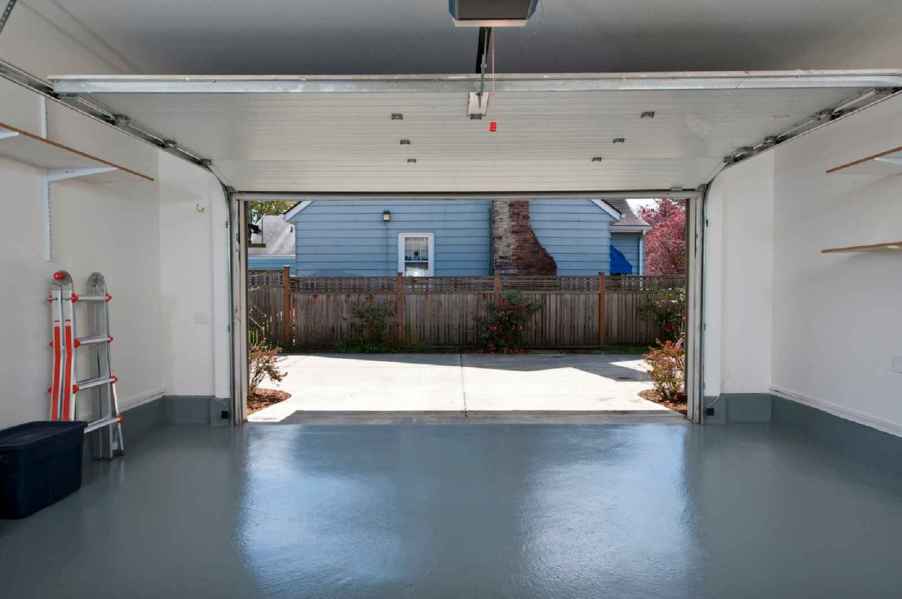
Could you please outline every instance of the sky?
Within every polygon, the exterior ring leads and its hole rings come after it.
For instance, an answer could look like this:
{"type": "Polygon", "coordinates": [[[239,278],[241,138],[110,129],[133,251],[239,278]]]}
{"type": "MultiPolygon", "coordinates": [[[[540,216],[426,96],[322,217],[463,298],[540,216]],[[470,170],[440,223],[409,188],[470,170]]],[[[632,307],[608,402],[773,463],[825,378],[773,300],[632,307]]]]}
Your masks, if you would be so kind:
{"type": "Polygon", "coordinates": [[[639,198],[637,199],[628,199],[627,201],[631,208],[638,214],[639,209],[643,207],[653,207],[657,205],[658,199],[644,198],[639,198]]]}

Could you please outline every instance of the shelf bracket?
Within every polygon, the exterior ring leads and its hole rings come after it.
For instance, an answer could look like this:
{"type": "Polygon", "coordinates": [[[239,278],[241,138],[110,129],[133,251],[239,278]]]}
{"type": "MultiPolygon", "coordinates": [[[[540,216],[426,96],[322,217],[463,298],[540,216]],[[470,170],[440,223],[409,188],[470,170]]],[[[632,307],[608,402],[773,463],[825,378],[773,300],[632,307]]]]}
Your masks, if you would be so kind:
{"type": "Polygon", "coordinates": [[[112,172],[118,170],[116,167],[103,166],[105,167],[92,167],[49,170],[46,178],[49,183],[78,178],[112,172]]]}
{"type": "Polygon", "coordinates": [[[53,249],[53,237],[52,212],[50,188],[52,183],[111,172],[118,170],[114,167],[103,166],[105,167],[95,167],[48,170],[46,175],[42,179],[42,210],[44,242],[44,259],[52,262],[54,258],[53,249]]]}

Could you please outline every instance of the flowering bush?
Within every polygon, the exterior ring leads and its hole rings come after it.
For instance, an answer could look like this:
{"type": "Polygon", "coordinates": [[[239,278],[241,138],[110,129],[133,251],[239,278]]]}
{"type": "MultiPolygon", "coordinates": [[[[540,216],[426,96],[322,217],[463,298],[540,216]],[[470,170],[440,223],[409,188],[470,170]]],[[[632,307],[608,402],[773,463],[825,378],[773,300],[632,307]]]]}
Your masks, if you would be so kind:
{"type": "Polygon", "coordinates": [[[489,303],[487,310],[487,316],[479,321],[480,337],[480,343],[485,351],[509,353],[522,351],[525,345],[525,335],[526,327],[530,319],[541,309],[541,305],[526,301],[519,292],[511,291],[503,293],[498,301],[489,303]]]}
{"type": "Polygon", "coordinates": [[[654,291],[643,298],[640,308],[640,315],[646,318],[653,319],[658,327],[660,337],[666,341],[676,341],[684,334],[684,318],[686,307],[686,292],[684,288],[673,288],[654,291]]]}
{"type": "Polygon", "coordinates": [[[248,393],[250,398],[254,397],[260,384],[267,378],[274,382],[279,382],[283,380],[287,373],[278,367],[278,357],[281,350],[277,347],[271,346],[264,342],[259,342],[250,346],[248,354],[249,368],[249,376],[248,393]]]}
{"type": "Polygon", "coordinates": [[[677,341],[670,341],[658,342],[658,346],[650,350],[644,357],[650,367],[650,373],[655,389],[661,400],[669,402],[678,402],[683,401],[684,395],[685,359],[684,340],[681,336],[677,341]]]}

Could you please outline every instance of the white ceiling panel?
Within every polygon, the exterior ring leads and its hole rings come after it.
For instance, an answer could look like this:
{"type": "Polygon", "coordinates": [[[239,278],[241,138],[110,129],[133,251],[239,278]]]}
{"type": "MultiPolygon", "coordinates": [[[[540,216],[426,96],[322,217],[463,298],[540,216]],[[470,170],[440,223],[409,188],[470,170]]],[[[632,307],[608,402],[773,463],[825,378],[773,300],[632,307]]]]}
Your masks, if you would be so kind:
{"type": "MultiPolygon", "coordinates": [[[[543,91],[516,91],[503,84],[491,101],[487,120],[470,120],[466,114],[466,93],[473,81],[456,81],[461,91],[416,92],[297,92],[255,93],[211,93],[217,81],[207,78],[201,91],[183,78],[68,78],[57,80],[57,89],[104,90],[87,94],[115,111],[213,161],[214,169],[230,185],[240,191],[355,192],[428,192],[612,190],[694,188],[708,181],[728,153],[783,131],[816,113],[865,91],[835,77],[833,87],[767,87],[752,80],[739,89],[696,89],[691,80],[679,89],[639,89],[634,85],[623,86],[627,91],[543,91]],[[142,93],[133,93],[127,84],[143,83],[142,93]],[[497,122],[497,132],[488,131],[489,120],[497,122]],[[645,111],[654,111],[654,118],[640,118],[645,111]],[[392,120],[391,113],[403,113],[403,120],[392,120]],[[146,93],[154,87],[167,93],[146,93]]],[[[649,75],[622,75],[619,80],[649,82],[649,75]]],[[[268,78],[250,81],[264,85],[268,78]]]]}

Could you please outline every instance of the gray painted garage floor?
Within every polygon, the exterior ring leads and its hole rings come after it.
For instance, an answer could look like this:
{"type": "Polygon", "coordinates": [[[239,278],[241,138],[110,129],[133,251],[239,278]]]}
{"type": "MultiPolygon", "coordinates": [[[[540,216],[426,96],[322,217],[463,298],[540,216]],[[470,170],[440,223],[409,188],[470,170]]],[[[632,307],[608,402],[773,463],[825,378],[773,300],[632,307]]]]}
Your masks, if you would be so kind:
{"type": "Polygon", "coordinates": [[[312,426],[252,424],[236,430],[195,426],[168,427],[134,445],[124,459],[94,468],[80,492],[24,521],[0,522],[0,581],[3,597],[80,597],[553,598],[897,597],[902,584],[898,543],[902,536],[902,481],[844,459],[796,434],[766,425],[694,426],[670,420],[660,423],[597,425],[485,424],[312,426]]]}
{"type": "Polygon", "coordinates": [[[291,393],[289,400],[267,407],[249,416],[253,422],[305,422],[309,416],[325,412],[436,412],[470,414],[480,412],[670,412],[665,407],[639,397],[639,391],[653,388],[642,355],[613,353],[531,352],[526,354],[506,355],[474,353],[360,354],[296,354],[283,356],[278,364],[288,374],[279,384],[268,380],[262,385],[291,393]]]}

